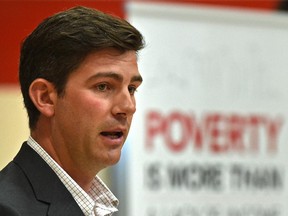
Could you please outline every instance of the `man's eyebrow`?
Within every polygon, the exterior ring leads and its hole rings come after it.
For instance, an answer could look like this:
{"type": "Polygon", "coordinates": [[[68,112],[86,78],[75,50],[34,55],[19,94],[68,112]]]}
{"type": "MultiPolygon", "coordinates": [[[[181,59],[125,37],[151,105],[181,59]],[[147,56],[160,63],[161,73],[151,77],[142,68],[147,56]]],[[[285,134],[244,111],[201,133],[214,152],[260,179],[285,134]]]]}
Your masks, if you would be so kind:
{"type": "Polygon", "coordinates": [[[101,78],[111,78],[116,80],[120,82],[124,81],[123,80],[123,77],[120,75],[116,73],[112,72],[101,72],[99,73],[98,73],[90,77],[89,80],[91,80],[101,78]]]}
{"type": "Polygon", "coordinates": [[[143,81],[143,79],[141,75],[137,75],[137,76],[132,77],[131,82],[138,82],[142,83],[143,81]]]}
{"type": "MultiPolygon", "coordinates": [[[[114,72],[102,72],[98,73],[90,77],[89,80],[91,80],[101,78],[111,78],[116,80],[120,82],[122,82],[124,78],[123,77],[123,76],[114,72]]],[[[142,76],[140,75],[136,75],[131,78],[131,82],[142,82],[143,80],[142,76]]]]}

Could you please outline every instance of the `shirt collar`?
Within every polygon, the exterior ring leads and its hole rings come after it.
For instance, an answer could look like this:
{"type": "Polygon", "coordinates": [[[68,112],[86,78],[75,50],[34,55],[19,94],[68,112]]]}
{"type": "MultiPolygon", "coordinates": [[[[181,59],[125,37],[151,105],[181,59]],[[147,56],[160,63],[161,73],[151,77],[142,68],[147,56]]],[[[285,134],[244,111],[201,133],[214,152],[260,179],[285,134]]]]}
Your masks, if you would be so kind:
{"type": "Polygon", "coordinates": [[[89,192],[87,193],[70,177],[66,171],[62,169],[42,147],[30,136],[27,141],[27,144],[39,154],[42,158],[51,168],[62,182],[73,197],[83,212],[86,216],[95,215],[102,215],[100,216],[110,215],[118,210],[117,209],[119,202],[118,200],[101,179],[97,175],[93,180],[92,185],[89,192]]]}

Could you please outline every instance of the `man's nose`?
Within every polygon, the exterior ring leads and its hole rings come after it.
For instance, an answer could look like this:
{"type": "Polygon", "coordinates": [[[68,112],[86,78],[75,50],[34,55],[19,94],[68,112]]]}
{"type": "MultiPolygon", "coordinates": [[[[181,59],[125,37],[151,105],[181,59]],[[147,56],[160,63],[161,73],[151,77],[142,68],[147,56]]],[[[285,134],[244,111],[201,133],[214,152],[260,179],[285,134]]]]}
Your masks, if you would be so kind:
{"type": "Polygon", "coordinates": [[[118,116],[128,117],[134,114],[136,110],[136,103],[134,98],[127,89],[127,90],[124,91],[124,90],[118,93],[114,101],[114,104],[112,112],[113,112],[113,115],[118,116]]]}

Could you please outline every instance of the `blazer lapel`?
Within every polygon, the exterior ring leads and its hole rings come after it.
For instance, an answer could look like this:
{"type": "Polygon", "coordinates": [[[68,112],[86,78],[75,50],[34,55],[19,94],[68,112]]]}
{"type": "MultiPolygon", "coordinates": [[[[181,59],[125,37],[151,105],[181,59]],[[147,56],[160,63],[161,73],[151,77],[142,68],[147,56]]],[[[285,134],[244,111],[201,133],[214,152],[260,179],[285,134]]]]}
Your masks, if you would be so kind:
{"type": "Polygon", "coordinates": [[[49,205],[48,213],[47,214],[52,216],[62,216],[66,215],[73,216],[79,216],[84,215],[80,208],[70,193],[58,177],[45,161],[26,143],[24,143],[21,148],[19,152],[14,159],[14,162],[23,170],[27,177],[30,182],[35,194],[36,199],[49,205]]]}

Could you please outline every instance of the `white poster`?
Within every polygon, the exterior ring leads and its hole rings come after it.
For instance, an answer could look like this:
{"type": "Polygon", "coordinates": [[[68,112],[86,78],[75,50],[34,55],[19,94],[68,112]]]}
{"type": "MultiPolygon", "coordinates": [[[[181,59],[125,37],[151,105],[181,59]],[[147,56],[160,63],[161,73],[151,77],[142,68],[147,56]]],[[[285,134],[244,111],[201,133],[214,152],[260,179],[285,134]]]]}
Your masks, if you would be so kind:
{"type": "Polygon", "coordinates": [[[144,34],[147,45],[139,57],[139,65],[144,81],[137,94],[137,113],[134,120],[128,143],[129,153],[129,163],[127,203],[127,215],[132,216],[288,216],[288,37],[288,17],[278,14],[268,14],[244,11],[229,11],[188,6],[143,4],[133,3],[128,6],[128,19],[144,34]]]}

